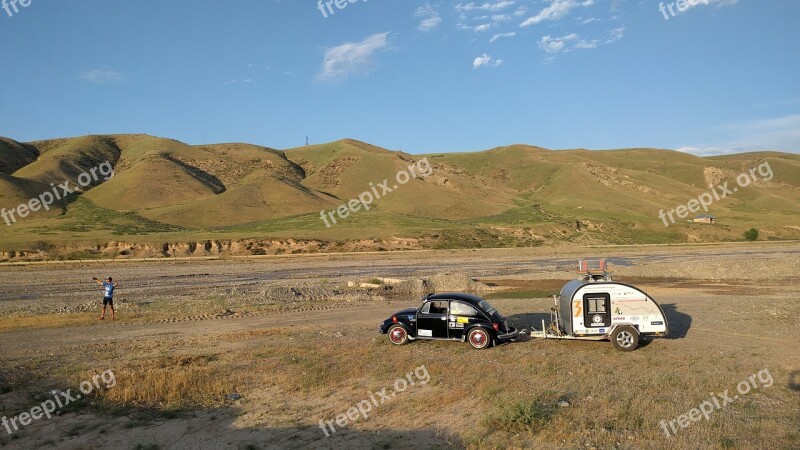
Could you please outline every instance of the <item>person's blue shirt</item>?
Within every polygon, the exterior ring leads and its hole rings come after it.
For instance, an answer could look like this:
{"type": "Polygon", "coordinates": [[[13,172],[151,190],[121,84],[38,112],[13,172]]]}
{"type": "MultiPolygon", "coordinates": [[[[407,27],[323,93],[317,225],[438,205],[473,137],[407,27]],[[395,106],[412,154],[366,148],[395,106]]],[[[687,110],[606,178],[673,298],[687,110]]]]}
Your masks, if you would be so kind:
{"type": "Polygon", "coordinates": [[[102,285],[104,289],[104,298],[108,299],[112,299],[113,297],[114,289],[115,287],[113,283],[110,283],[106,281],[102,285]]]}

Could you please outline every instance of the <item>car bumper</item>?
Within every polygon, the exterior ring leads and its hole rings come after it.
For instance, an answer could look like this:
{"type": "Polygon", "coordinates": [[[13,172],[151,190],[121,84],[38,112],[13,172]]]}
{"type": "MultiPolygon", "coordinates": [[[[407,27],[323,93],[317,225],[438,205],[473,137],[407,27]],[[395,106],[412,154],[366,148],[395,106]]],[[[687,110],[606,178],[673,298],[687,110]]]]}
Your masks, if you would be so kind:
{"type": "Polygon", "coordinates": [[[504,334],[500,334],[497,336],[497,340],[502,340],[500,341],[508,340],[512,340],[518,338],[520,333],[517,329],[512,327],[509,332],[508,332],[504,334]]]}

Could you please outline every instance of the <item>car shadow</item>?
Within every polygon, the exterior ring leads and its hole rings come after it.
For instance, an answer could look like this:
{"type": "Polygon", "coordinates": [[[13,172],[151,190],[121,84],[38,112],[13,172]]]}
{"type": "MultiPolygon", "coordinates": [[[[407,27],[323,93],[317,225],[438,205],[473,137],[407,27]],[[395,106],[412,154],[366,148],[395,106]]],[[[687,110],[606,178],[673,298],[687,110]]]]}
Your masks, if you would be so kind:
{"type": "Polygon", "coordinates": [[[666,339],[682,339],[686,337],[692,325],[693,318],[686,313],[680,312],[675,304],[661,304],[661,307],[667,319],[669,327],[669,333],[666,337],[666,339]]]}
{"type": "Polygon", "coordinates": [[[532,329],[541,330],[542,326],[542,320],[545,320],[545,326],[549,325],[551,317],[550,313],[524,313],[522,314],[517,314],[509,316],[508,319],[511,325],[519,330],[525,329],[529,331],[532,329]]]}

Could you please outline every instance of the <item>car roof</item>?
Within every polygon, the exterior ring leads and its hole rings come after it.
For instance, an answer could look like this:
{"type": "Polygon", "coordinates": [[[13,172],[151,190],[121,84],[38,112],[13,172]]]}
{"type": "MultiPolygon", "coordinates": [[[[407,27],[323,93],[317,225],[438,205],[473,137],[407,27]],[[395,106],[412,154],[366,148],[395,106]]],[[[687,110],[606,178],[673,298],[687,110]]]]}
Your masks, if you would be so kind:
{"type": "Polygon", "coordinates": [[[436,294],[431,294],[427,296],[425,300],[459,300],[467,302],[473,304],[477,304],[483,300],[483,299],[475,295],[464,293],[440,293],[436,294]]]}

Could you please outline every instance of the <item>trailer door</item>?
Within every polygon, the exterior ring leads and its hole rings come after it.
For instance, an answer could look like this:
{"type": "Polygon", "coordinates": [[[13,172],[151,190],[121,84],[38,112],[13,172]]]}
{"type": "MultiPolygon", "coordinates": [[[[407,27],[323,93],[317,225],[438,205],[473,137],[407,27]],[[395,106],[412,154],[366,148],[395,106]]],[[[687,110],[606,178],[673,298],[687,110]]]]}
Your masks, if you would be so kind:
{"type": "Polygon", "coordinates": [[[606,293],[592,293],[584,295],[584,326],[587,328],[605,328],[611,326],[610,295],[606,293]]]}

